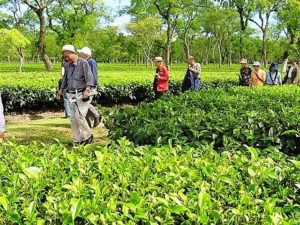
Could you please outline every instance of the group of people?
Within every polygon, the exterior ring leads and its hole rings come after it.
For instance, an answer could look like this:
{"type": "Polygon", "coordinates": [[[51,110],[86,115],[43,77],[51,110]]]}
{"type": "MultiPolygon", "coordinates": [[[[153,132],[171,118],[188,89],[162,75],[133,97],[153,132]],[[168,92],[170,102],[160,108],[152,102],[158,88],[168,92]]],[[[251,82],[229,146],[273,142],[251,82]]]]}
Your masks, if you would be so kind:
{"type": "MultiPolygon", "coordinates": [[[[160,57],[156,57],[155,60],[156,67],[156,71],[153,84],[153,88],[155,95],[155,99],[160,99],[163,95],[165,93],[169,90],[169,78],[170,80],[169,72],[168,68],[163,64],[163,59],[160,57]]],[[[190,56],[188,59],[187,64],[188,62],[188,68],[184,77],[184,79],[182,85],[182,91],[184,92],[190,90],[194,90],[196,91],[200,89],[201,85],[201,81],[200,77],[201,73],[201,68],[200,63],[196,62],[194,57],[190,56]]]]}
{"type": "Polygon", "coordinates": [[[70,118],[74,144],[79,145],[84,145],[92,143],[93,139],[91,128],[99,126],[100,120],[100,116],[96,108],[92,104],[93,97],[97,94],[98,78],[98,70],[96,61],[92,57],[91,51],[87,46],[77,51],[74,46],[72,45],[65,45],[62,49],[63,58],[62,71],[62,78],[59,83],[57,94],[57,99],[60,100],[62,95],[64,100],[65,114],[66,118],[70,118]],[[80,54],[80,58],[77,53],[77,52],[80,54]]]}
{"type": "MultiPolygon", "coordinates": [[[[62,65],[62,78],[59,83],[57,93],[57,99],[60,100],[62,96],[64,100],[65,114],[66,118],[70,118],[74,144],[79,145],[85,145],[93,142],[93,137],[91,129],[98,126],[100,122],[100,115],[97,110],[92,104],[93,98],[97,94],[98,78],[98,70],[96,61],[92,57],[92,53],[88,46],[76,51],[74,45],[66,45],[62,47],[63,62],[62,65]]],[[[279,70],[279,64],[274,62],[270,66],[269,70],[266,72],[261,69],[261,65],[258,61],[253,63],[253,69],[250,68],[247,60],[242,58],[239,79],[240,86],[253,86],[272,85],[291,84],[298,85],[299,81],[299,76],[300,70],[296,59],[291,64],[283,81],[279,70]]],[[[155,60],[156,69],[154,77],[153,88],[155,95],[155,99],[161,98],[169,89],[169,69],[165,66],[161,57],[156,57],[155,60]]],[[[201,88],[201,67],[191,55],[188,59],[188,67],[182,83],[182,91],[194,90],[196,91],[201,88]]],[[[0,94],[0,141],[4,139],[5,120],[4,120],[2,99],[0,94]]]]}
{"type": "Polygon", "coordinates": [[[246,59],[242,59],[240,63],[242,64],[239,76],[239,84],[242,86],[252,86],[275,85],[279,85],[286,84],[297,85],[299,84],[299,80],[300,70],[298,66],[298,61],[296,60],[290,62],[286,76],[285,76],[283,80],[281,74],[279,71],[279,64],[275,62],[271,63],[271,64],[268,71],[266,73],[265,71],[261,69],[261,63],[259,62],[254,62],[253,65],[253,69],[250,68],[247,60],[246,59]]]}
{"type": "MultiPolygon", "coordinates": [[[[275,62],[271,63],[268,71],[266,72],[261,69],[261,63],[257,61],[253,63],[253,69],[250,68],[247,59],[241,59],[241,66],[239,77],[239,82],[240,86],[252,86],[275,85],[290,84],[294,85],[298,85],[300,81],[300,71],[297,60],[289,61],[289,65],[287,73],[283,80],[281,74],[279,71],[279,64],[275,62]]],[[[187,60],[188,67],[182,83],[182,92],[190,90],[198,91],[201,87],[201,65],[195,61],[195,57],[191,56],[187,60]]],[[[162,57],[156,57],[155,60],[156,68],[157,66],[154,80],[153,89],[155,93],[155,98],[158,99],[165,93],[169,90],[169,71],[163,63],[162,57]]]]}

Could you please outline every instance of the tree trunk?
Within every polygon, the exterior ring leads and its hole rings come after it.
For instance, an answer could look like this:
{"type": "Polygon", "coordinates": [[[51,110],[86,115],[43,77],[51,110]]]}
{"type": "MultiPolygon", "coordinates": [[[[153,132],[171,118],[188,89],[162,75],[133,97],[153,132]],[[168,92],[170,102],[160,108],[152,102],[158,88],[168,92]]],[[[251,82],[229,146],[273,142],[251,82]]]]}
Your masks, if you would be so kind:
{"type": "Polygon", "coordinates": [[[184,49],[186,56],[186,58],[187,60],[190,55],[190,47],[188,39],[188,38],[185,34],[184,43],[184,49]]]}
{"type": "Polygon", "coordinates": [[[38,48],[39,54],[41,57],[44,63],[47,70],[50,71],[52,70],[52,63],[50,59],[46,53],[45,48],[45,42],[46,26],[45,17],[43,12],[45,11],[43,10],[41,10],[37,12],[38,18],[39,16],[40,26],[40,32],[38,42],[38,48]]]}
{"type": "Polygon", "coordinates": [[[228,57],[229,67],[233,66],[232,65],[232,46],[230,40],[229,42],[229,53],[228,57]]]}
{"type": "Polygon", "coordinates": [[[245,31],[241,30],[240,39],[240,58],[243,59],[244,57],[244,32],[245,31]]]}
{"type": "Polygon", "coordinates": [[[218,46],[219,60],[219,67],[223,66],[222,65],[222,51],[221,53],[222,48],[221,50],[222,44],[222,39],[218,41],[218,46]]]}
{"type": "Polygon", "coordinates": [[[19,72],[21,73],[23,70],[25,60],[24,57],[25,57],[24,55],[24,51],[21,47],[20,49],[17,49],[17,54],[19,58],[19,72]]]}
{"type": "Polygon", "coordinates": [[[264,67],[268,66],[267,65],[267,29],[263,29],[263,39],[262,54],[262,58],[264,67]]]}
{"type": "Polygon", "coordinates": [[[167,34],[167,39],[166,54],[166,65],[169,66],[170,66],[171,62],[171,50],[172,34],[172,30],[170,22],[168,23],[167,34]]]}

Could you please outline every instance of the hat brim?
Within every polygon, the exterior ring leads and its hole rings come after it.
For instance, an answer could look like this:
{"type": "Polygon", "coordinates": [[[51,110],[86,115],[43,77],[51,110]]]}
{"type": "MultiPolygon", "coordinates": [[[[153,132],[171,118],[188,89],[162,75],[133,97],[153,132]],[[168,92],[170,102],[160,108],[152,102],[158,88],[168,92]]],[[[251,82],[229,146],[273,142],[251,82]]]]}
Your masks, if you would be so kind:
{"type": "Polygon", "coordinates": [[[63,50],[62,53],[67,52],[77,53],[76,50],[71,50],[65,49],[67,50],[63,50]]]}

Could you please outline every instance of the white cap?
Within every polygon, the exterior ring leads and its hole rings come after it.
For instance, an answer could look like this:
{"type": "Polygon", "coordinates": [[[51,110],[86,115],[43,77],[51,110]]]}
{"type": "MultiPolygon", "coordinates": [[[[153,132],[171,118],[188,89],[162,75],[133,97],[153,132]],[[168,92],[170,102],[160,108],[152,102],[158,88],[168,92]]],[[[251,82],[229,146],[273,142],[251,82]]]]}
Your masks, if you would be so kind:
{"type": "Polygon", "coordinates": [[[156,57],[154,61],[157,62],[162,62],[163,61],[162,57],[156,57]]]}
{"type": "Polygon", "coordinates": [[[91,56],[92,54],[91,49],[87,47],[83,47],[83,48],[78,50],[78,52],[86,55],[91,56]]]}
{"type": "Polygon", "coordinates": [[[261,63],[257,61],[256,60],[253,64],[253,66],[257,66],[260,67],[261,65],[261,63]]]}
{"type": "Polygon", "coordinates": [[[64,45],[62,48],[62,52],[68,51],[71,52],[76,53],[75,47],[72,45],[64,45]]]}

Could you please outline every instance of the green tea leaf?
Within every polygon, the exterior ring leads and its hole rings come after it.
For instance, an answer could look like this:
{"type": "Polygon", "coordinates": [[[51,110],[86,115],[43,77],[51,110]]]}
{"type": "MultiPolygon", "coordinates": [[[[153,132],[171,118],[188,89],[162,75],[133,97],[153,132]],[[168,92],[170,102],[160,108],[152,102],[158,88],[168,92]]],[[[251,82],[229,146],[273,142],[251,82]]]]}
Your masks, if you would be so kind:
{"type": "Polygon", "coordinates": [[[0,205],[3,207],[5,211],[8,211],[8,207],[9,203],[7,197],[5,196],[0,196],[0,205]]]}
{"type": "Polygon", "coordinates": [[[42,171],[42,169],[37,167],[27,167],[29,168],[24,168],[23,171],[24,174],[29,178],[33,179],[38,180],[40,176],[40,174],[42,171]]]}

